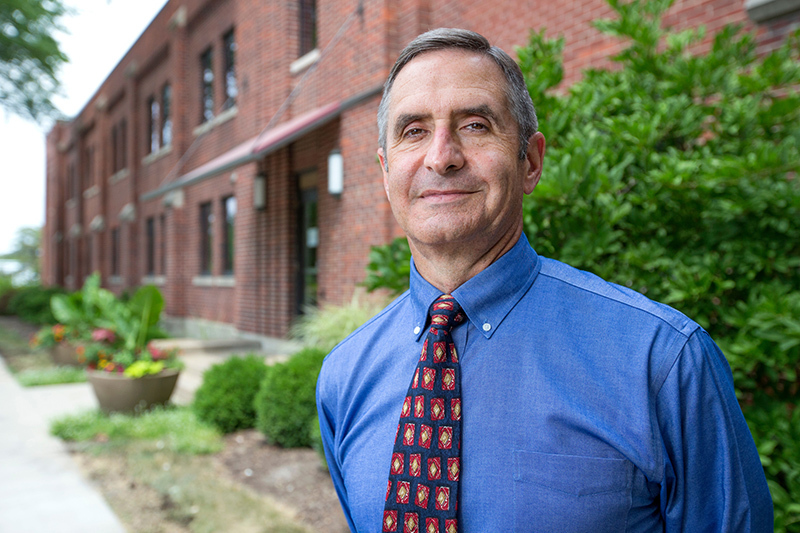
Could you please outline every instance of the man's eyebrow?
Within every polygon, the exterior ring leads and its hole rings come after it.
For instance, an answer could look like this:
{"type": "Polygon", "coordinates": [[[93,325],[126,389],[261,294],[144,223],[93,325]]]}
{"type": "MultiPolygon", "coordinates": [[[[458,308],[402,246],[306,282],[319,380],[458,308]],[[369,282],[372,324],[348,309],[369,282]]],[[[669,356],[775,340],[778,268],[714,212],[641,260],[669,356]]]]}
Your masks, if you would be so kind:
{"type": "Polygon", "coordinates": [[[471,107],[462,109],[457,111],[456,114],[458,116],[462,116],[477,115],[485,117],[496,124],[499,124],[500,122],[499,116],[492,109],[492,108],[485,104],[483,104],[475,107],[471,107]]]}
{"type": "Polygon", "coordinates": [[[407,125],[415,121],[423,119],[429,115],[412,113],[408,113],[406,114],[402,114],[397,117],[394,124],[393,133],[393,138],[397,138],[401,136],[403,131],[407,125]]]}

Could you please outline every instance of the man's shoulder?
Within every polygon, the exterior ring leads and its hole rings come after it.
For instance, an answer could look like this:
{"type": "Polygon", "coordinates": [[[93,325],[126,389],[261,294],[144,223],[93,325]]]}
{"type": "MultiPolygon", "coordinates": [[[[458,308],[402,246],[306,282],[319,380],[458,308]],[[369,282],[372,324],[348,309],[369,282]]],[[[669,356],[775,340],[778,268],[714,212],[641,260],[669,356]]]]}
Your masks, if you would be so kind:
{"type": "Polygon", "coordinates": [[[697,323],[679,311],[665,304],[655,301],[636,291],[618,284],[610,282],[590,272],[581,270],[556,260],[542,257],[541,278],[552,284],[554,290],[568,291],[580,295],[581,302],[593,302],[600,307],[607,308],[612,305],[621,320],[627,312],[640,318],[647,316],[667,324],[677,331],[687,336],[700,327],[697,323]]]}

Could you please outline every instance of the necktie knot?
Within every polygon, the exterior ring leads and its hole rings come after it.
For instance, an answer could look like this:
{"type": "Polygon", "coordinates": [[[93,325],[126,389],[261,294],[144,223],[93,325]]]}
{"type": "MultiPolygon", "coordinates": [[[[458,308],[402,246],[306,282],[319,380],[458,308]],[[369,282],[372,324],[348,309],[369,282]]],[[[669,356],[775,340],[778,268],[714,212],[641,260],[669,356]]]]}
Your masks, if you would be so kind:
{"type": "Polygon", "coordinates": [[[431,318],[431,329],[442,330],[449,333],[453,327],[461,323],[464,319],[465,315],[457,301],[450,294],[444,294],[435,300],[431,305],[429,311],[429,315],[431,318]]]}

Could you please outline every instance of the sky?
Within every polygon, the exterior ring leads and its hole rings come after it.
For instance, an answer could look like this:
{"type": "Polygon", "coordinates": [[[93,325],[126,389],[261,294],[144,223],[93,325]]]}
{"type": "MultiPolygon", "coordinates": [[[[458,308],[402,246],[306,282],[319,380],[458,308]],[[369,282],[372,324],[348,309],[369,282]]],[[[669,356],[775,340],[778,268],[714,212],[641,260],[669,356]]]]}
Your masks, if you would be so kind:
{"type": "MultiPolygon", "coordinates": [[[[117,64],[168,0],[66,0],[65,3],[73,12],[60,21],[66,32],[55,35],[70,61],[61,68],[59,79],[62,85],[62,95],[53,100],[60,111],[69,117],[76,115],[85,105],[117,64]]],[[[18,230],[23,227],[40,227],[44,225],[45,181],[45,127],[9,114],[0,108],[0,255],[12,251],[18,230]]]]}

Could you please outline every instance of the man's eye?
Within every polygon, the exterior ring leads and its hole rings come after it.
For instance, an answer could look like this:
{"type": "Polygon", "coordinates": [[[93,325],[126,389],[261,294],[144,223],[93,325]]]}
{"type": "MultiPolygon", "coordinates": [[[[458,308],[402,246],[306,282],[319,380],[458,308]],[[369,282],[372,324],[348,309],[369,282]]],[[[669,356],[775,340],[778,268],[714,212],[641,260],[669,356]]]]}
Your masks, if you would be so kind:
{"type": "Polygon", "coordinates": [[[410,137],[418,136],[418,135],[422,134],[423,130],[420,128],[410,128],[404,131],[403,137],[407,138],[410,137]]]}
{"type": "Polygon", "coordinates": [[[479,131],[486,130],[487,128],[488,127],[484,124],[480,122],[471,122],[473,123],[469,123],[466,127],[471,130],[479,131]]]}

